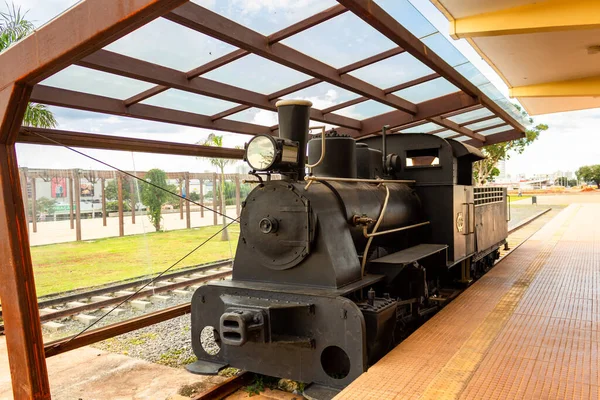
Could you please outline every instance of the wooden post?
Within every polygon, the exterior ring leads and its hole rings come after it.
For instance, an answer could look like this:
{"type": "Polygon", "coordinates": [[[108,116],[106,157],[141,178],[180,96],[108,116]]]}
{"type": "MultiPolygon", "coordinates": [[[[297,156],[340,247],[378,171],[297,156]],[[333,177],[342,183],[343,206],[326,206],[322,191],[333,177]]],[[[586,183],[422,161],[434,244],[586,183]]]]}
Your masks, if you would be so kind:
{"type": "Polygon", "coordinates": [[[77,170],[73,171],[75,186],[74,190],[75,200],[75,206],[76,228],[76,241],[82,241],[81,226],[81,203],[80,199],[81,191],[80,187],[81,179],[77,170]]]}
{"type": "Polygon", "coordinates": [[[217,174],[213,172],[213,200],[212,204],[214,212],[213,213],[214,219],[213,223],[214,225],[218,225],[218,216],[216,210],[217,212],[218,199],[217,180],[217,174]]]}
{"type": "Polygon", "coordinates": [[[74,190],[73,177],[71,176],[67,179],[69,179],[69,190],[68,188],[69,196],[69,209],[70,225],[70,229],[74,229],[74,218],[73,201],[74,199],[73,194],[74,190]]]}
{"type": "Polygon", "coordinates": [[[189,199],[190,193],[190,181],[189,174],[187,171],[185,174],[185,186],[186,202],[185,200],[186,208],[186,226],[189,230],[191,227],[191,203],[186,199],[189,199]]]}
{"type": "Polygon", "coordinates": [[[236,191],[235,196],[236,194],[236,209],[237,217],[239,217],[241,212],[241,208],[240,183],[239,175],[237,174],[236,173],[235,179],[236,191]]]}
{"type": "Polygon", "coordinates": [[[201,179],[199,180],[200,188],[200,200],[201,208],[200,212],[201,214],[201,218],[205,217],[204,216],[204,202],[203,183],[203,179],[201,179]]]}
{"type": "MultiPolygon", "coordinates": [[[[6,343],[12,381],[13,395],[15,399],[50,399],[50,393],[37,300],[31,256],[29,246],[28,225],[19,178],[19,173],[14,145],[1,144],[0,149],[0,231],[2,235],[0,242],[0,295],[2,301],[2,317],[5,325],[6,343]]],[[[0,108],[0,121],[3,112],[0,108]]]]}
{"type": "Polygon", "coordinates": [[[130,186],[130,192],[131,212],[132,224],[135,224],[135,209],[136,205],[135,196],[135,183],[133,178],[129,178],[130,186]]]}
{"type": "Polygon", "coordinates": [[[102,214],[103,218],[103,226],[107,226],[106,204],[105,184],[105,178],[101,178],[101,187],[102,185],[101,192],[102,214]]]}
{"type": "Polygon", "coordinates": [[[122,178],[120,174],[117,177],[118,202],[118,215],[119,235],[120,237],[124,236],[124,222],[123,201],[122,178]]]}
{"type": "MultiPolygon", "coordinates": [[[[180,218],[182,221],[184,217],[183,214],[183,200],[180,196],[179,201],[180,218]]],[[[179,179],[179,195],[182,196],[183,194],[183,180],[181,179],[179,179]]]]}
{"type": "Polygon", "coordinates": [[[32,229],[33,233],[37,233],[37,206],[36,202],[37,198],[36,185],[36,178],[32,176],[31,180],[32,190],[32,198],[31,202],[32,212],[32,229]]]}

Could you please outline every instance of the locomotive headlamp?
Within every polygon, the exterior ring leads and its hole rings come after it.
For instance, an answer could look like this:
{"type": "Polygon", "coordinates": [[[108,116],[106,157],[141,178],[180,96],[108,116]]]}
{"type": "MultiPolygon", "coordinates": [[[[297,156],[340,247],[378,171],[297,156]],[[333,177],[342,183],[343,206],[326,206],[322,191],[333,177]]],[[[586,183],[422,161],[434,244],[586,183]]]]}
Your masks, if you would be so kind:
{"type": "Polygon", "coordinates": [[[252,169],[259,171],[279,170],[282,171],[288,170],[292,167],[296,166],[298,162],[298,143],[296,142],[280,138],[276,138],[268,135],[259,135],[251,139],[246,146],[245,156],[244,158],[252,169]]]}

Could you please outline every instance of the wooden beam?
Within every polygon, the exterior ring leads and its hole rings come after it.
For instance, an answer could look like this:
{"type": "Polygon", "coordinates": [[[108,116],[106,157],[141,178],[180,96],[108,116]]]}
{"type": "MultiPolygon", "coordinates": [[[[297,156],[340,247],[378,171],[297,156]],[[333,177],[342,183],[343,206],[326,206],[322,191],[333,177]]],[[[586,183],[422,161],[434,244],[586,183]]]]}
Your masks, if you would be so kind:
{"type": "Polygon", "coordinates": [[[70,170],[68,179],[69,183],[69,213],[70,225],[70,229],[75,229],[74,220],[74,185],[73,176],[71,172],[70,170]]]}
{"type": "MultiPolygon", "coordinates": [[[[468,95],[478,99],[485,106],[516,129],[524,132],[525,128],[510,115],[505,110],[492,100],[466,78],[434,52],[372,0],[337,0],[343,5],[363,20],[399,46],[407,50],[410,54],[468,95]]],[[[174,11],[180,10],[185,5],[174,11]]]]}
{"type": "Polygon", "coordinates": [[[479,148],[485,146],[519,139],[524,138],[526,135],[518,130],[515,129],[498,133],[486,136],[486,142],[484,143],[473,139],[463,142],[465,143],[479,148]]]}
{"type": "Polygon", "coordinates": [[[502,122],[494,124],[489,126],[474,130],[471,132],[477,133],[485,131],[492,129],[498,128],[503,126],[507,126],[507,125],[503,120],[502,122]]]}
{"type": "MultiPolygon", "coordinates": [[[[100,50],[95,53],[81,60],[77,64],[81,66],[134,79],[163,85],[187,92],[211,97],[271,111],[276,111],[276,107],[266,95],[223,83],[199,77],[189,80],[183,72],[105,50],[100,50]]],[[[361,125],[359,120],[336,115],[324,116],[319,110],[311,109],[311,118],[320,122],[337,125],[359,130],[361,125]]]]}
{"type": "Polygon", "coordinates": [[[450,120],[438,116],[427,119],[431,122],[433,122],[447,129],[451,130],[460,134],[482,142],[486,142],[485,136],[474,132],[464,127],[460,127],[457,123],[453,122],[450,120]]]}
{"type": "Polygon", "coordinates": [[[22,143],[38,144],[56,146],[63,145],[72,147],[129,151],[137,152],[215,158],[243,159],[244,149],[239,149],[180,143],[114,136],[60,130],[28,127],[22,127],[16,141],[22,143]]]}
{"type": "Polygon", "coordinates": [[[418,103],[419,112],[413,116],[400,111],[393,111],[369,118],[362,121],[363,129],[356,137],[361,137],[376,134],[380,132],[382,126],[387,125],[393,128],[415,122],[418,122],[450,112],[470,107],[476,104],[476,99],[461,92],[454,93],[420,103],[418,103]]]}
{"type": "Polygon", "coordinates": [[[492,119],[499,118],[495,115],[494,114],[490,115],[479,118],[461,123],[457,124],[460,126],[466,126],[478,123],[487,121],[492,119]]]}
{"type": "Polygon", "coordinates": [[[11,373],[14,399],[50,399],[50,392],[43,350],[43,341],[37,305],[37,299],[31,257],[29,248],[28,223],[24,208],[15,149],[13,145],[0,144],[0,231],[2,235],[0,242],[0,297],[2,301],[2,317],[4,321],[9,364],[11,373]]]}
{"type": "Polygon", "coordinates": [[[169,20],[251,52],[275,62],[356,93],[362,96],[368,97],[387,105],[414,115],[417,110],[414,104],[393,95],[387,95],[380,89],[348,74],[340,76],[336,69],[322,62],[280,43],[268,44],[268,38],[254,31],[194,3],[189,2],[164,16],[169,20]]]}
{"type": "Polygon", "coordinates": [[[428,75],[405,82],[385,89],[385,93],[391,93],[405,89],[424,83],[431,81],[440,77],[439,73],[434,73],[428,75]]]}
{"type": "Polygon", "coordinates": [[[139,329],[175,318],[190,313],[191,307],[190,302],[165,309],[157,311],[118,323],[87,331],[76,338],[68,337],[47,343],[43,348],[45,353],[46,358],[60,354],[110,338],[139,329]]]}
{"type": "Polygon", "coordinates": [[[194,127],[254,135],[261,134],[271,134],[269,127],[247,123],[227,120],[212,121],[209,116],[159,107],[142,104],[135,104],[127,108],[121,100],[62,89],[39,85],[36,85],[31,96],[32,101],[39,103],[102,113],[129,117],[194,127]]]}
{"type": "Polygon", "coordinates": [[[130,179],[129,182],[130,195],[131,211],[131,222],[134,226],[136,222],[135,219],[135,210],[136,206],[135,195],[135,183],[133,179],[130,179]]]}

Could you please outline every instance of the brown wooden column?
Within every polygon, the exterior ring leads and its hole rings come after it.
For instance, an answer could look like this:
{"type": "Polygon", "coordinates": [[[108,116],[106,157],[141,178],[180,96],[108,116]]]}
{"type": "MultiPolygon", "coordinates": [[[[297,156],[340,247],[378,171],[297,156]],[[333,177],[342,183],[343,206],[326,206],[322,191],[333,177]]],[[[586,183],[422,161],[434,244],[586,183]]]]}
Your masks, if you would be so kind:
{"type": "Polygon", "coordinates": [[[37,206],[36,202],[37,198],[36,185],[36,179],[37,178],[33,177],[31,178],[32,192],[31,208],[32,216],[32,229],[33,233],[37,233],[37,206]]]}
{"type": "Polygon", "coordinates": [[[82,240],[81,225],[81,201],[80,197],[81,193],[80,182],[81,184],[81,179],[78,171],[74,169],[73,173],[74,187],[75,202],[75,206],[76,238],[77,242],[82,240]]]}
{"type": "MultiPolygon", "coordinates": [[[[183,200],[180,196],[179,200],[179,204],[180,218],[182,221],[184,217],[183,214],[183,200]]],[[[182,196],[183,194],[183,181],[182,179],[178,179],[179,183],[179,195],[182,196]]]]}
{"type": "Polygon", "coordinates": [[[217,208],[219,203],[218,200],[218,194],[219,192],[217,188],[217,174],[213,172],[213,195],[212,206],[214,211],[213,214],[214,218],[213,221],[213,225],[218,225],[218,221],[217,208]]]}
{"type": "Polygon", "coordinates": [[[204,200],[203,183],[203,179],[199,179],[200,189],[199,194],[200,192],[200,199],[201,209],[200,207],[201,218],[205,217],[204,216],[204,200]]]}
{"type": "Polygon", "coordinates": [[[124,221],[123,202],[122,179],[121,175],[118,175],[117,178],[118,201],[118,218],[119,232],[119,236],[124,236],[124,221]]]}
{"type": "MultiPolygon", "coordinates": [[[[31,256],[29,248],[28,223],[22,197],[28,193],[22,194],[14,145],[0,144],[0,283],[0,297],[2,301],[2,316],[5,325],[6,343],[12,379],[13,395],[15,399],[50,399],[50,394],[38,308],[31,256]]],[[[0,121],[2,116],[4,110],[0,110],[0,121]]]]}
{"type": "Polygon", "coordinates": [[[69,204],[69,211],[70,225],[70,229],[74,229],[74,211],[73,207],[74,195],[73,197],[74,190],[73,177],[71,176],[68,178],[69,182],[69,188],[68,190],[69,194],[68,198],[69,204]]]}
{"type": "MultiPolygon", "coordinates": [[[[191,204],[189,201],[185,201],[186,207],[186,226],[189,230],[191,227],[191,204]]],[[[186,172],[184,177],[185,181],[185,187],[186,199],[189,199],[190,193],[190,182],[189,173],[186,172]]]]}
{"type": "Polygon", "coordinates": [[[129,179],[130,185],[130,201],[132,206],[131,207],[131,212],[132,224],[135,224],[135,209],[136,205],[135,196],[135,184],[134,180],[131,178],[129,179]]]}
{"type": "Polygon", "coordinates": [[[236,198],[236,209],[237,217],[239,217],[241,212],[241,208],[240,183],[239,175],[235,175],[235,182],[236,190],[235,194],[236,198]]]}
{"type": "Polygon", "coordinates": [[[103,221],[103,226],[107,226],[106,198],[105,189],[105,178],[101,178],[101,187],[102,185],[101,192],[102,213],[103,221]]]}

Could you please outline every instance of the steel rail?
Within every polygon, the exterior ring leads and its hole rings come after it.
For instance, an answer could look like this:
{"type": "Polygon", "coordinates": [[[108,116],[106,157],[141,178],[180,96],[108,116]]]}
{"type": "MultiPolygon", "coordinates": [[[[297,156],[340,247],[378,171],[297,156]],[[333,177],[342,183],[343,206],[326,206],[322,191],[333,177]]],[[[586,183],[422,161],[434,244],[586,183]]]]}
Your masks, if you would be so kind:
{"type": "Polygon", "coordinates": [[[199,394],[193,397],[192,400],[220,400],[229,395],[235,392],[244,386],[248,385],[252,381],[253,374],[245,371],[244,371],[239,374],[226,380],[199,394]]]}
{"type": "MultiPolygon", "coordinates": [[[[125,282],[114,285],[105,286],[95,289],[89,290],[82,292],[77,292],[62,296],[54,297],[42,300],[38,302],[38,308],[40,309],[75,301],[79,299],[83,299],[110,293],[145,284],[154,278],[150,275],[134,278],[125,282]]],[[[162,276],[160,281],[172,279],[183,276],[232,264],[232,260],[224,260],[209,264],[201,264],[190,267],[185,267],[172,273],[166,274],[162,276]]],[[[0,309],[0,318],[3,312],[0,309]]]]}

